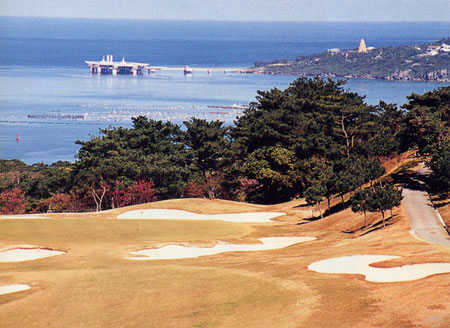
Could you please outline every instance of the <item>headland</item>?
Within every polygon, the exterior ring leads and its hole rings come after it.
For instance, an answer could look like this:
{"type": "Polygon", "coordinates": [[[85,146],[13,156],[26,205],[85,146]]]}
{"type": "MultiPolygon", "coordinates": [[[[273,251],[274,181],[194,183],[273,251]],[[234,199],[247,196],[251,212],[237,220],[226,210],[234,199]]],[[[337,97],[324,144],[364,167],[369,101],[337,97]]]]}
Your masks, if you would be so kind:
{"type": "Polygon", "coordinates": [[[278,59],[268,62],[254,62],[255,67],[260,73],[269,74],[304,75],[314,75],[324,77],[335,77],[409,81],[419,81],[450,82],[450,37],[436,42],[426,44],[376,48],[367,46],[363,38],[360,42],[358,48],[346,50],[335,48],[322,53],[305,56],[299,56],[294,60],[282,60],[278,59]]]}

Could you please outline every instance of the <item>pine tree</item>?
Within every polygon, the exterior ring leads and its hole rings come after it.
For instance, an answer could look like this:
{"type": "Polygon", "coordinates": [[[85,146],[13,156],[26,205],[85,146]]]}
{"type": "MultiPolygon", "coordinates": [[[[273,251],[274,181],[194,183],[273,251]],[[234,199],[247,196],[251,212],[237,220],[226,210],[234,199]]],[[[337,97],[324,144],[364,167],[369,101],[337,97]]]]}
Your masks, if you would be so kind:
{"type": "Polygon", "coordinates": [[[365,228],[367,228],[367,218],[366,213],[369,209],[368,198],[368,190],[357,190],[352,196],[350,200],[351,204],[351,208],[353,212],[363,212],[364,216],[365,228]]]}

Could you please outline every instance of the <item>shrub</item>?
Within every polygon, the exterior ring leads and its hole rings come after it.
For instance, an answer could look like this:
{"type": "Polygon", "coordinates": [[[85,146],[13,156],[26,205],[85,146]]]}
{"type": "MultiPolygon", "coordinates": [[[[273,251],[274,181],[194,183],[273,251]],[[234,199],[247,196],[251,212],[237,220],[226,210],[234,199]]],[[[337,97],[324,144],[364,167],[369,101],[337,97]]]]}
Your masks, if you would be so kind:
{"type": "Polygon", "coordinates": [[[0,214],[20,214],[25,212],[27,205],[23,191],[19,188],[13,188],[15,189],[3,191],[0,195],[0,214]]]}
{"type": "Polygon", "coordinates": [[[37,211],[40,212],[81,212],[86,210],[86,205],[83,200],[79,198],[79,196],[72,192],[68,194],[66,193],[58,193],[47,199],[41,203],[38,207],[37,211]]]}

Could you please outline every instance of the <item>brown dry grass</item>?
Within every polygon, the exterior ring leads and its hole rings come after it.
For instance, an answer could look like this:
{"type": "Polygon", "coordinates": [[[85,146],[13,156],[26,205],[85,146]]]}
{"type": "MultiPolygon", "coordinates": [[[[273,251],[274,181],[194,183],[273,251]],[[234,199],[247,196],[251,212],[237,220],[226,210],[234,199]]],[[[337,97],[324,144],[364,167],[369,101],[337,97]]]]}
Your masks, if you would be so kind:
{"type": "MultiPolygon", "coordinates": [[[[360,254],[398,255],[402,258],[377,264],[386,267],[412,263],[437,262],[450,262],[450,249],[416,240],[409,232],[409,223],[403,208],[396,210],[386,229],[362,229],[363,216],[346,210],[317,221],[302,220],[310,213],[308,207],[300,207],[302,200],[273,206],[260,206],[223,201],[190,199],[166,201],[137,206],[130,209],[152,207],[181,209],[203,213],[222,213],[283,210],[288,214],[276,223],[264,224],[241,224],[224,222],[184,221],[115,220],[116,215],[131,208],[85,214],[52,214],[50,220],[0,220],[0,248],[17,244],[33,244],[68,251],[66,255],[20,263],[0,263],[0,284],[27,283],[34,287],[27,291],[0,296],[0,321],[2,327],[450,327],[450,274],[441,274],[415,281],[398,283],[374,283],[365,281],[361,275],[321,274],[306,269],[311,262],[332,257],[360,254]],[[167,242],[188,242],[210,246],[218,240],[233,242],[250,243],[263,236],[316,236],[317,240],[273,251],[227,253],[193,259],[157,261],[131,261],[126,259],[130,251],[167,242]]],[[[371,214],[368,221],[374,226],[380,219],[379,215],[371,214]]]]}
{"type": "Polygon", "coordinates": [[[381,164],[385,169],[388,173],[396,170],[402,166],[403,165],[407,165],[411,162],[417,162],[417,155],[415,150],[410,150],[400,154],[392,156],[380,156],[379,159],[381,164]]]}
{"type": "Polygon", "coordinates": [[[449,197],[444,199],[433,199],[433,204],[435,205],[439,212],[443,220],[447,226],[447,230],[448,230],[450,234],[450,201],[449,197]]]}

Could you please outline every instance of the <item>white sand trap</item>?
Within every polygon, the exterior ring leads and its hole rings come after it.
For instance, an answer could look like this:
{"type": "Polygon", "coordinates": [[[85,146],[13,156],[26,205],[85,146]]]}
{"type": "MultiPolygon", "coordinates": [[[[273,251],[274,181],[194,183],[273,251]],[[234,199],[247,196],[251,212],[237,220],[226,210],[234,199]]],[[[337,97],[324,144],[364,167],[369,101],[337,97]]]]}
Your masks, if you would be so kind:
{"type": "Polygon", "coordinates": [[[4,216],[0,216],[0,219],[34,219],[49,219],[49,217],[42,216],[38,216],[26,215],[28,216],[12,215],[8,216],[2,215],[4,216]]]}
{"type": "Polygon", "coordinates": [[[227,252],[242,251],[257,251],[277,249],[286,247],[291,245],[316,239],[315,237],[267,237],[258,239],[263,243],[261,244],[232,244],[221,242],[212,247],[195,247],[179,245],[166,245],[159,248],[151,249],[145,249],[134,252],[130,254],[141,256],[129,257],[129,259],[136,260],[150,260],[173,259],[193,258],[202,256],[211,255],[227,252]]]}
{"type": "Polygon", "coordinates": [[[231,222],[237,222],[244,223],[255,222],[259,223],[272,222],[271,219],[277,217],[287,215],[283,212],[251,212],[245,213],[223,214],[215,214],[209,215],[196,213],[182,210],[166,209],[146,209],[144,210],[132,210],[119,215],[117,219],[140,219],[163,220],[217,220],[231,222]]]}
{"type": "Polygon", "coordinates": [[[66,252],[47,249],[41,248],[16,248],[12,249],[4,250],[0,252],[0,262],[16,262],[27,261],[45,258],[63,254],[67,253],[66,252]]]}
{"type": "Polygon", "coordinates": [[[377,255],[354,255],[323,260],[312,263],[308,267],[310,270],[322,273],[330,273],[359,274],[364,275],[367,281],[376,282],[398,282],[415,280],[442,273],[450,273],[450,263],[431,263],[407,265],[391,268],[377,268],[370,266],[370,264],[391,259],[399,258],[399,256],[377,255]]]}
{"type": "Polygon", "coordinates": [[[29,285],[25,284],[11,284],[13,285],[8,285],[0,286],[0,295],[6,294],[13,293],[30,289],[31,288],[29,285]]]}

